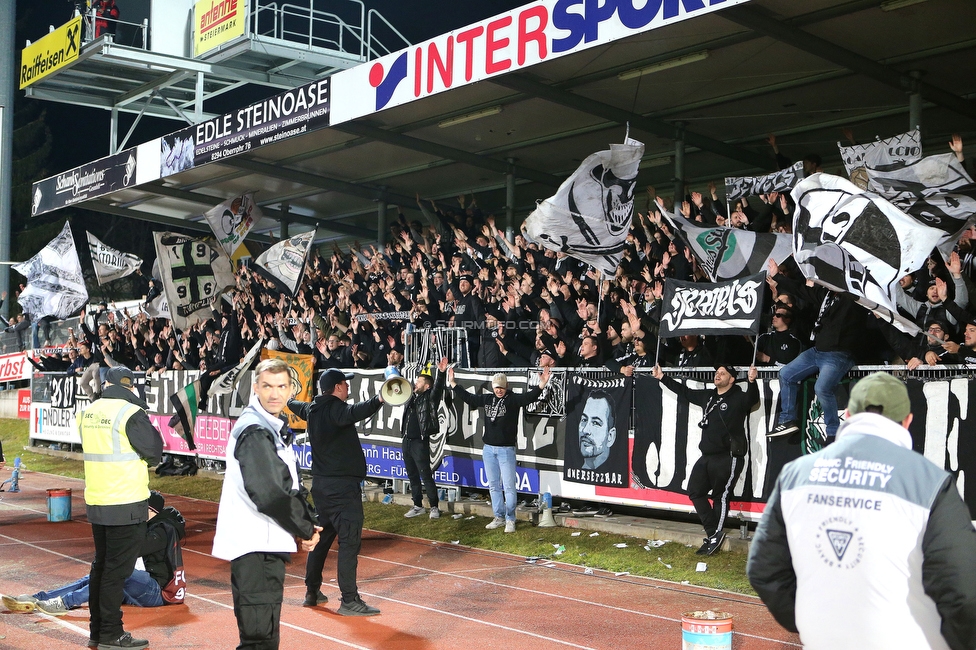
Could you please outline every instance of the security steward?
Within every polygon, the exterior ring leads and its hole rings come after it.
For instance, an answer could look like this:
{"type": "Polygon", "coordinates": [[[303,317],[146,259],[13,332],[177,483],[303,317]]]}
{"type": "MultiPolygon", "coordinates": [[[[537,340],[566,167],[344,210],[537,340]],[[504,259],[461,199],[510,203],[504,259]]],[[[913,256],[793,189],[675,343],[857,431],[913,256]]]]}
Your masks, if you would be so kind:
{"type": "Polygon", "coordinates": [[[311,402],[289,400],[288,407],[295,414],[308,422],[309,441],[312,451],[312,496],[316,509],[319,524],[322,528],[320,543],[308,554],[305,579],[306,587],[305,606],[314,606],[328,600],[321,592],[322,573],[327,554],[334,540],[338,538],[337,578],[342,597],[337,613],[346,616],[375,616],[380,610],[365,604],[359,594],[357,584],[357,569],[364,517],[361,483],[366,478],[366,461],[354,423],[372,417],[383,404],[380,394],[360,403],[347,404],[349,389],[348,380],[355,376],[334,368],[324,372],[320,379],[321,394],[311,402]]]}
{"type": "Polygon", "coordinates": [[[413,394],[405,406],[401,427],[403,456],[405,468],[409,479],[414,506],[404,516],[410,518],[422,515],[424,511],[422,498],[425,490],[427,495],[430,508],[429,518],[434,519],[440,518],[439,503],[436,485],[431,471],[429,442],[432,436],[437,433],[439,423],[437,411],[444,393],[445,375],[448,365],[448,358],[444,357],[437,366],[437,373],[433,378],[425,372],[418,375],[415,381],[413,394]]]}
{"type": "Polygon", "coordinates": [[[318,541],[319,528],[314,525],[314,515],[306,499],[307,494],[300,481],[292,435],[281,415],[291,394],[291,376],[288,364],[280,359],[266,359],[256,366],[250,402],[231,430],[226,449],[226,471],[222,488],[212,552],[215,557],[230,561],[232,595],[240,642],[237,650],[278,650],[280,619],[287,557],[299,549],[310,551],[318,541]]]}
{"type": "Polygon", "coordinates": [[[90,646],[105,650],[116,648],[142,648],[148,646],[149,640],[135,638],[123,629],[122,611],[123,585],[132,572],[147,534],[149,487],[148,467],[160,462],[164,443],[160,433],[149,420],[146,403],[137,395],[133,372],[124,366],[115,366],[107,372],[102,396],[80,414],[79,429],[84,452],[87,517],[92,526],[95,554],[90,573],[90,646]]]}

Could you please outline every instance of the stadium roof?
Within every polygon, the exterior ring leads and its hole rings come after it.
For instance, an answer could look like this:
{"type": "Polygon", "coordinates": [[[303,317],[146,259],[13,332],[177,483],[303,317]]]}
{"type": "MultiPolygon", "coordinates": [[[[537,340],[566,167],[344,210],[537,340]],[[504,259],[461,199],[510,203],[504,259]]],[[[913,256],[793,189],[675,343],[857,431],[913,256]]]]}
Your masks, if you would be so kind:
{"type": "MultiPolygon", "coordinates": [[[[183,130],[196,136],[195,165],[182,171],[152,173],[160,147],[175,147],[177,138],[157,140],[35,184],[36,214],[56,209],[66,202],[47,203],[50,189],[73,172],[75,181],[105,165],[128,169],[127,182],[74,194],[84,208],[137,219],[206,228],[199,215],[226,198],[253,190],[267,218],[257,230],[278,232],[277,219],[287,212],[294,232],[315,225],[323,236],[376,240],[379,202],[415,210],[414,193],[451,204],[458,194],[475,194],[482,208],[504,215],[509,174],[514,185],[512,208],[517,222],[558,187],[586,156],[624,138],[625,130],[646,144],[638,184],[656,186],[664,196],[674,193],[677,161],[685,182],[702,192],[709,180],[768,172],[776,167],[765,137],[775,132],[782,152],[796,161],[809,151],[821,154],[827,171],[842,169],[836,143],[847,126],[861,142],[909,131],[911,104],[920,116],[925,153],[945,153],[949,134],[976,135],[976,37],[968,27],[976,23],[976,2],[957,0],[647,0],[642,11],[621,0],[611,16],[586,16],[582,0],[542,0],[334,75],[328,87],[309,83],[277,106],[298,100],[320,106],[328,93],[331,125],[311,115],[293,125],[278,120],[279,140],[262,145],[260,133],[235,130],[239,112],[205,123],[212,132],[183,130]],[[203,161],[208,134],[221,156],[212,162],[203,161]],[[452,75],[444,71],[451,47],[455,63],[452,75]]],[[[266,101],[245,113],[259,122],[272,112],[266,101]]]]}

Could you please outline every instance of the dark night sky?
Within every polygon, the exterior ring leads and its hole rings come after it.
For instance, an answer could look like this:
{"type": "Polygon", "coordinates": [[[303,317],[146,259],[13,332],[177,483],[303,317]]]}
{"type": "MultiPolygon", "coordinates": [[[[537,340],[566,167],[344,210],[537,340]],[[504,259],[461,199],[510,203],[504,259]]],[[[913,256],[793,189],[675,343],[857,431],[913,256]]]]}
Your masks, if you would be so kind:
{"type": "MultiPolygon", "coordinates": [[[[423,2],[408,0],[365,0],[366,9],[376,9],[406,37],[414,43],[528,3],[531,0],[427,0],[423,2]]],[[[54,136],[54,149],[51,162],[51,173],[56,173],[85,163],[108,154],[109,138],[109,111],[82,108],[44,101],[49,116],[48,123],[54,136]]],[[[48,25],[60,26],[70,17],[75,0],[17,0],[18,20],[29,10],[29,19],[18,33],[18,47],[22,47],[25,39],[35,39],[47,33],[48,25]]],[[[129,144],[136,144],[182,128],[183,124],[173,121],[144,118],[129,144]]],[[[243,92],[227,98],[233,105],[208,105],[206,109],[224,112],[245,104],[277,91],[263,91],[257,97],[243,92]]],[[[130,115],[122,115],[120,133],[124,136],[135,117],[130,115]]],[[[306,0],[325,10],[341,0],[306,0]]],[[[126,0],[116,0],[124,10],[126,0]]],[[[292,0],[296,5],[303,0],[292,0]]]]}

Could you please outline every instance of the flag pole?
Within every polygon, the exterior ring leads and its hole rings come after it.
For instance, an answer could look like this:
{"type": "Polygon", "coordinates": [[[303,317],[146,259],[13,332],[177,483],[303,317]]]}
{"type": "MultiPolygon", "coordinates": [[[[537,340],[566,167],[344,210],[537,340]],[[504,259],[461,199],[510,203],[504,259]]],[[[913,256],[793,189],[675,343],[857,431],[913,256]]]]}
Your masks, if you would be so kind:
{"type": "Polygon", "coordinates": [[[752,362],[751,366],[755,366],[757,356],[758,346],[758,341],[759,335],[757,334],[754,339],[754,346],[752,362]]]}
{"type": "Polygon", "coordinates": [[[660,333],[660,329],[658,329],[655,356],[655,366],[659,366],[659,360],[660,342],[661,338],[660,333]]]}

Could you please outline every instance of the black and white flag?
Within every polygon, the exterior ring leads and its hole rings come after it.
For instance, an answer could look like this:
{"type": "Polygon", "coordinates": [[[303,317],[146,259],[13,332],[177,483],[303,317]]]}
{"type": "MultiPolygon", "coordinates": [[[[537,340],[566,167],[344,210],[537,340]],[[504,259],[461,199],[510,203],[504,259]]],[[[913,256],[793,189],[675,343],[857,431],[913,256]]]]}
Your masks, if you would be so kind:
{"type": "Polygon", "coordinates": [[[524,223],[523,230],[528,238],[551,250],[563,252],[611,275],[615,273],[620,261],[633,216],[635,187],[639,164],[644,150],[644,144],[627,136],[623,144],[611,144],[609,150],[600,151],[587,157],[576,171],[560,186],[555,195],[540,202],[524,223]]]}
{"type": "Polygon", "coordinates": [[[574,374],[567,389],[567,415],[564,472],[564,479],[572,482],[614,487],[629,487],[630,480],[628,435],[631,409],[633,380],[629,378],[598,380],[574,374]]]}
{"type": "Polygon", "coordinates": [[[792,244],[790,235],[779,233],[756,233],[751,231],[731,228],[703,228],[680,216],[674,216],[662,211],[687,244],[712,282],[717,282],[750,276],[766,269],[769,258],[780,264],[792,254],[792,244]]]}
{"type": "Polygon", "coordinates": [[[256,259],[254,268],[263,276],[270,280],[283,290],[294,296],[303,278],[307,259],[315,233],[313,230],[284,240],[274,245],[256,259]]]}
{"type": "Polygon", "coordinates": [[[209,318],[215,304],[226,289],[233,286],[236,280],[230,260],[222,251],[215,248],[205,241],[174,233],[164,232],[154,232],[156,252],[160,267],[160,277],[174,326],[182,330],[199,321],[209,318]]]}
{"type": "Polygon", "coordinates": [[[900,279],[923,265],[943,232],[923,225],[875,193],[862,190],[848,180],[819,172],[799,183],[791,194],[796,206],[793,228],[794,257],[805,277],[831,289],[850,293],[857,297],[859,302],[903,331],[913,333],[918,331],[917,326],[897,314],[894,297],[900,279]]]}
{"type": "Polygon", "coordinates": [[[910,164],[899,164],[875,167],[867,166],[868,189],[876,192],[923,225],[940,231],[944,234],[937,245],[946,259],[962,234],[976,218],[976,184],[953,153],[924,157],[910,164]]]}
{"type": "Polygon", "coordinates": [[[862,189],[868,189],[867,167],[877,168],[898,164],[910,164],[920,159],[922,154],[920,131],[916,129],[906,133],[900,134],[887,139],[870,143],[846,147],[837,142],[838,148],[849,178],[853,183],[862,189]]]}
{"type": "Polygon", "coordinates": [[[141,267],[142,261],[138,256],[120,251],[106,245],[89,232],[86,232],[90,253],[96,276],[99,285],[124,277],[136,271],[141,267]]]}
{"type": "Polygon", "coordinates": [[[660,328],[660,336],[666,338],[686,335],[735,334],[755,335],[759,329],[765,278],[765,271],[752,276],[720,283],[699,283],[669,279],[665,281],[660,328]]]}
{"type": "Polygon", "coordinates": [[[88,301],[88,295],[80,263],[69,224],[66,222],[60,234],[50,242],[37,254],[25,262],[13,265],[12,268],[27,278],[27,286],[17,299],[23,311],[34,322],[45,316],[55,316],[61,320],[77,314],[88,301]]]}
{"type": "Polygon", "coordinates": [[[220,245],[229,257],[240,246],[247,235],[263,215],[261,210],[254,202],[252,192],[228,200],[207,211],[204,216],[214,232],[220,245]]]}
{"type": "Polygon", "coordinates": [[[804,175],[803,163],[801,161],[786,169],[763,176],[753,177],[725,177],[726,191],[726,197],[729,202],[747,196],[766,194],[773,192],[788,192],[804,175]]]}
{"type": "Polygon", "coordinates": [[[252,347],[246,354],[240,363],[218,376],[209,387],[208,395],[221,395],[230,393],[238,383],[243,375],[251,366],[258,357],[264,345],[264,340],[259,338],[252,347]]]}

